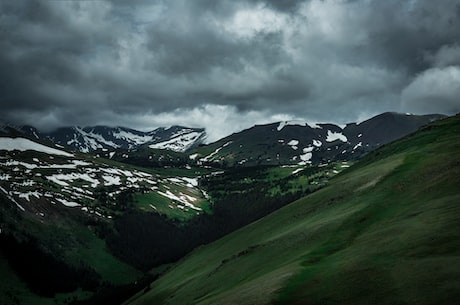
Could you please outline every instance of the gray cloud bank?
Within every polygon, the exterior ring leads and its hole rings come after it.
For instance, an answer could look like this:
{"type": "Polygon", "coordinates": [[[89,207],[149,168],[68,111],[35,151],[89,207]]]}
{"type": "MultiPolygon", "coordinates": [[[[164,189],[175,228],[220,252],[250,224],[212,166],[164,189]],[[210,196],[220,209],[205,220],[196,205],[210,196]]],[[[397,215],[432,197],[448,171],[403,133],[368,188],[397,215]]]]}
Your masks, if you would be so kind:
{"type": "Polygon", "coordinates": [[[83,125],[106,124],[146,129],[162,125],[180,124],[207,127],[213,139],[244,127],[278,119],[301,118],[314,121],[352,121],[385,111],[452,114],[460,111],[460,1],[450,0],[385,0],[368,0],[252,1],[248,0],[100,1],[0,1],[0,104],[4,120],[35,125],[44,128],[75,124],[83,125]]]}

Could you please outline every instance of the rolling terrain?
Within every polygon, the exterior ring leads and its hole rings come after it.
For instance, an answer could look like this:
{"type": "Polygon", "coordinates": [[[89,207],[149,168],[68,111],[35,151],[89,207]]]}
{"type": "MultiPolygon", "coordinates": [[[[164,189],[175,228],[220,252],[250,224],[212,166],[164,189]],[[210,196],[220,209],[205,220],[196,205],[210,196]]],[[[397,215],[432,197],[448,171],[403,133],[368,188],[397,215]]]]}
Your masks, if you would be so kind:
{"type": "MultiPolygon", "coordinates": [[[[414,155],[427,154],[427,142],[419,141],[419,135],[391,145],[385,145],[349,169],[356,160],[382,144],[368,146],[357,155],[342,153],[340,158],[319,158],[321,151],[311,150],[311,159],[299,162],[280,158],[279,164],[266,164],[262,162],[226,163],[217,155],[233,144],[225,141],[198,148],[205,151],[214,149],[213,145],[223,145],[203,157],[195,151],[186,153],[146,143],[135,146],[105,148],[96,146],[88,154],[75,147],[64,146],[38,134],[34,128],[3,126],[0,132],[0,277],[10,279],[0,284],[0,304],[120,304],[139,290],[156,292],[140,297],[138,302],[170,302],[162,299],[170,292],[162,292],[163,277],[157,282],[147,285],[180,259],[192,258],[212,245],[203,246],[221,238],[233,240],[229,232],[246,232],[243,237],[236,235],[238,240],[221,246],[206,258],[214,269],[208,273],[207,264],[200,272],[205,278],[194,278],[221,291],[228,288],[213,286],[217,283],[234,286],[228,293],[242,296],[239,285],[251,285],[250,280],[258,278],[265,283],[264,271],[276,273],[282,260],[293,270],[276,289],[276,293],[263,293],[270,302],[292,303],[290,282],[301,269],[296,269],[308,251],[324,251],[303,247],[302,235],[317,236],[312,233],[299,233],[296,229],[309,228],[308,216],[324,219],[328,214],[341,221],[340,207],[362,204],[374,196],[398,200],[397,193],[389,195],[377,187],[414,155]],[[237,271],[241,259],[247,271],[256,274],[233,278],[220,272],[237,271]],[[284,214],[292,206],[301,206],[304,201],[305,218],[284,214]],[[240,228],[245,226],[254,227],[265,223],[272,218],[258,233],[262,240],[240,228]],[[266,267],[252,265],[252,253],[257,261],[266,262],[266,267]],[[354,190],[350,183],[357,178],[363,185],[354,190]],[[302,242],[293,251],[290,237],[302,242]],[[286,253],[275,247],[267,240],[285,246],[286,253]],[[274,221],[271,213],[284,216],[274,221]],[[308,198],[317,198],[318,202],[311,203],[308,198]],[[294,235],[284,232],[283,226],[294,235]]],[[[409,133],[415,128],[440,117],[435,115],[423,117],[389,113],[358,124],[349,124],[340,131],[328,123],[310,127],[307,123],[277,122],[275,142],[280,144],[278,136],[285,133],[291,138],[304,134],[310,128],[315,129],[318,137],[325,133],[326,141],[310,140],[329,151],[340,143],[348,147],[355,143],[347,139],[355,132],[357,138],[376,144],[409,133]]],[[[438,151],[441,159],[453,153],[453,149],[442,150],[450,135],[450,145],[455,148],[453,132],[455,118],[424,127],[423,134],[438,132],[430,148],[438,151]]],[[[175,291],[176,282],[183,287],[171,299],[172,304],[188,304],[191,298],[181,293],[192,287],[183,283],[180,264],[166,273],[165,279],[178,268],[179,274],[166,285],[175,291]]],[[[244,130],[239,136],[241,141],[252,142],[272,137],[274,133],[263,126],[254,126],[258,136],[244,130]]],[[[228,301],[218,292],[192,286],[203,292],[202,298],[194,296],[191,303],[228,301]]],[[[321,235],[313,239],[335,249],[335,235],[339,240],[341,235],[333,232],[338,225],[333,220],[324,237],[333,240],[328,244],[321,235]]],[[[288,151],[298,153],[304,144],[288,141],[288,151]]],[[[102,135],[104,127],[90,132],[102,135]]],[[[242,303],[241,299],[231,299],[229,303],[242,303]]],[[[265,302],[251,296],[255,303],[265,302]]],[[[427,188],[421,183],[413,188],[427,188]]],[[[130,141],[137,138],[132,131],[130,141]]],[[[343,226],[347,233],[352,227],[343,226]]],[[[121,132],[120,128],[109,132],[121,132]]]]}
{"type": "Polygon", "coordinates": [[[334,163],[319,167],[292,166],[249,168],[245,170],[223,171],[219,169],[192,167],[186,163],[180,167],[161,166],[153,167],[139,167],[109,159],[67,150],[55,145],[23,136],[0,136],[0,276],[12,279],[0,285],[0,300],[2,304],[82,304],[119,303],[145,284],[154,274],[148,273],[150,269],[178,260],[197,246],[208,243],[233,231],[308,193],[323,187],[330,178],[349,166],[347,163],[334,163]]]}
{"type": "Polygon", "coordinates": [[[215,242],[197,249],[177,263],[149,286],[124,304],[130,305],[163,304],[457,304],[460,294],[460,190],[460,115],[430,124],[414,134],[380,148],[334,178],[323,188],[274,212],[267,216],[215,242]]]}

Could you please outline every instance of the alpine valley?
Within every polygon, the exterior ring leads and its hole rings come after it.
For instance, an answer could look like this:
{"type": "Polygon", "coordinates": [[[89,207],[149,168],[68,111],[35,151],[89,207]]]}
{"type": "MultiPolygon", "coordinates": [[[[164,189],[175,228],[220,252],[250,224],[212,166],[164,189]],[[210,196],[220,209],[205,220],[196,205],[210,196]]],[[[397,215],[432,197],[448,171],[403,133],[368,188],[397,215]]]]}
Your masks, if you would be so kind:
{"type": "Polygon", "coordinates": [[[365,121],[343,125],[292,121],[255,126],[206,145],[205,129],[175,126],[144,132],[122,127],[66,127],[44,133],[33,127],[4,124],[0,128],[0,277],[7,280],[0,281],[0,304],[269,304],[456,304],[460,296],[460,190],[460,116],[384,113],[365,121]]]}

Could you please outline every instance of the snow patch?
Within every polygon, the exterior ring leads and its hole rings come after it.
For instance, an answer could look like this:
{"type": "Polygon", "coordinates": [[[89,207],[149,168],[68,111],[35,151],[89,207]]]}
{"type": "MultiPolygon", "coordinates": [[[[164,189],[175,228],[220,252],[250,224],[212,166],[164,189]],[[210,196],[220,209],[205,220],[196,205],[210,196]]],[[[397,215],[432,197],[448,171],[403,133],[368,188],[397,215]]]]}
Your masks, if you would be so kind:
{"type": "Polygon", "coordinates": [[[309,122],[307,123],[310,128],[317,129],[321,129],[323,128],[319,125],[318,124],[320,123],[309,122]]]}
{"type": "Polygon", "coordinates": [[[89,132],[86,132],[82,129],[77,127],[76,130],[84,137],[85,141],[85,142],[89,143],[92,149],[95,150],[98,148],[104,148],[98,143],[102,143],[108,146],[115,148],[119,148],[120,146],[109,140],[105,139],[102,135],[94,133],[93,130],[89,132]]]}
{"type": "Polygon", "coordinates": [[[198,211],[201,211],[202,209],[191,204],[188,200],[193,201],[197,200],[196,199],[196,198],[180,193],[180,196],[178,196],[174,195],[171,191],[166,191],[166,193],[159,191],[157,191],[157,193],[163,196],[173,200],[176,201],[183,203],[185,206],[198,211]]]}
{"type": "Polygon", "coordinates": [[[359,147],[362,147],[362,142],[360,142],[354,146],[353,150],[355,150],[359,147]]]}
{"type": "Polygon", "coordinates": [[[1,174],[0,177],[0,181],[7,181],[12,177],[8,174],[1,174]]]}
{"type": "Polygon", "coordinates": [[[115,132],[111,135],[118,139],[122,139],[135,144],[140,145],[144,144],[150,141],[152,141],[153,137],[154,136],[144,135],[137,135],[133,133],[121,130],[117,131],[119,132],[115,132]]]}
{"type": "Polygon", "coordinates": [[[295,170],[291,173],[293,175],[298,173],[304,170],[302,169],[304,168],[300,168],[295,170]]]}
{"type": "Polygon", "coordinates": [[[46,178],[51,181],[59,185],[63,186],[67,186],[69,185],[66,181],[72,182],[76,180],[83,180],[88,182],[91,183],[91,187],[96,187],[99,185],[99,181],[93,178],[91,178],[88,174],[74,173],[71,173],[67,174],[56,174],[51,176],[47,176],[46,178]]]}
{"type": "Polygon", "coordinates": [[[312,157],[312,153],[310,152],[308,152],[304,154],[299,156],[302,161],[307,162],[305,161],[310,161],[312,157]]]}
{"type": "Polygon", "coordinates": [[[115,176],[103,175],[102,177],[105,181],[104,185],[106,186],[117,185],[121,185],[121,181],[119,176],[115,176]]]}
{"type": "Polygon", "coordinates": [[[26,180],[21,183],[15,183],[15,185],[16,185],[24,187],[29,187],[34,185],[37,183],[33,180],[26,180]]]}
{"type": "Polygon", "coordinates": [[[183,182],[181,179],[175,178],[170,178],[166,179],[168,180],[175,183],[179,183],[179,184],[183,182]]]}
{"type": "Polygon", "coordinates": [[[2,164],[9,167],[16,166],[22,166],[28,169],[34,169],[38,167],[36,164],[32,164],[24,162],[16,161],[12,161],[10,160],[5,163],[2,164]]]}
{"type": "Polygon", "coordinates": [[[216,149],[214,152],[207,156],[201,159],[200,160],[204,162],[207,162],[208,161],[220,151],[220,150],[229,145],[234,142],[232,141],[230,141],[226,143],[222,146],[216,149]]]}
{"type": "Polygon", "coordinates": [[[197,187],[198,185],[198,179],[194,178],[182,177],[181,179],[187,182],[188,183],[187,186],[192,187],[197,187]]]}
{"type": "Polygon", "coordinates": [[[317,147],[321,147],[322,146],[322,142],[318,140],[314,139],[313,140],[313,145],[317,147]]]}
{"type": "MultiPolygon", "coordinates": [[[[128,177],[133,177],[133,173],[127,170],[123,170],[114,168],[101,168],[98,170],[105,172],[109,174],[118,175],[128,177]]],[[[147,174],[147,176],[151,176],[149,175],[147,174]]]]}
{"type": "Polygon", "coordinates": [[[185,134],[181,134],[169,140],[162,142],[149,145],[149,148],[156,149],[167,149],[178,152],[183,152],[190,148],[194,144],[195,144],[198,139],[203,136],[203,132],[190,132],[185,134]]]}
{"type": "Polygon", "coordinates": [[[304,121],[296,120],[293,120],[289,121],[281,121],[278,126],[277,129],[279,131],[280,131],[286,126],[296,126],[294,125],[301,126],[305,126],[308,124],[304,121]]]}
{"type": "Polygon", "coordinates": [[[74,160],[71,162],[77,166],[88,166],[93,164],[84,161],[78,160],[74,160]]]}
{"type": "Polygon", "coordinates": [[[41,196],[41,194],[37,191],[32,191],[34,192],[19,193],[18,197],[20,198],[24,198],[25,200],[30,201],[30,196],[33,196],[37,198],[38,200],[41,196]]]}
{"type": "Polygon", "coordinates": [[[288,142],[287,145],[291,146],[292,149],[297,150],[298,148],[299,141],[297,140],[292,140],[288,142]]]}
{"type": "Polygon", "coordinates": [[[40,152],[48,154],[52,154],[57,155],[68,157],[72,157],[75,155],[56,149],[37,143],[25,138],[12,138],[0,137],[0,150],[14,151],[15,150],[24,151],[31,150],[40,152]]]}
{"type": "Polygon", "coordinates": [[[307,122],[299,120],[292,120],[290,121],[281,121],[278,126],[276,130],[280,131],[286,126],[300,126],[304,127],[308,126],[311,128],[317,129],[321,129],[323,128],[316,123],[312,122],[307,122]]]}
{"type": "Polygon", "coordinates": [[[328,130],[328,134],[326,140],[328,142],[333,142],[337,140],[339,140],[343,142],[347,142],[347,137],[341,133],[331,132],[333,131],[328,130]]]}

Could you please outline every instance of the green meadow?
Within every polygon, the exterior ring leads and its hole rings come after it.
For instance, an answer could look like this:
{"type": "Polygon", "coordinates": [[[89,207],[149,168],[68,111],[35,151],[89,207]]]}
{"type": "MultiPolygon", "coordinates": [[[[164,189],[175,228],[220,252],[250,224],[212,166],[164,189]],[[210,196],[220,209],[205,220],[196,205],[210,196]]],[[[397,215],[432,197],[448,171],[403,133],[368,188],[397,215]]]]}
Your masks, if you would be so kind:
{"type": "Polygon", "coordinates": [[[457,304],[460,296],[460,115],[431,124],[415,134],[380,148],[330,180],[327,186],[272,213],[267,216],[212,243],[198,248],[178,262],[148,287],[125,303],[131,305],[166,304],[457,304]]]}

